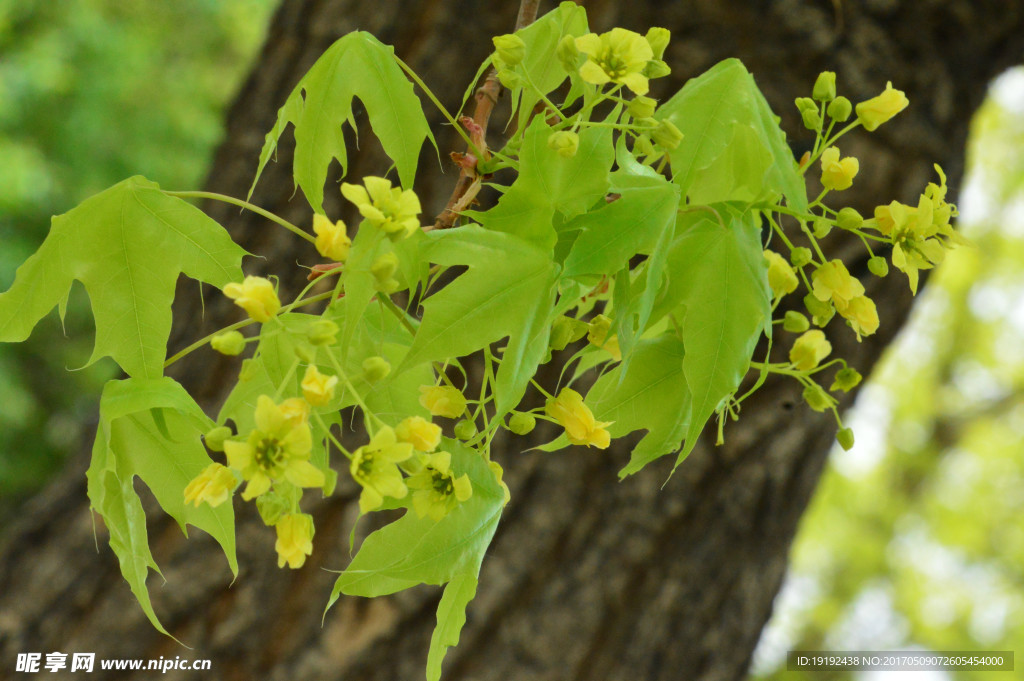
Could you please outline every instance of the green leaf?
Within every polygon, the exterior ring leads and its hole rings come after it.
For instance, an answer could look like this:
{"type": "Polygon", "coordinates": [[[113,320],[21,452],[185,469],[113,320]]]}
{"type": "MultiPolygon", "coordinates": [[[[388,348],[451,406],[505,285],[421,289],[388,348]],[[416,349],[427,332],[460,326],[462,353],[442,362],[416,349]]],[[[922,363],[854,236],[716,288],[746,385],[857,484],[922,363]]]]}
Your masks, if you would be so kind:
{"type": "Polygon", "coordinates": [[[446,586],[437,610],[437,625],[432,634],[428,655],[426,673],[428,681],[439,681],[441,677],[441,665],[448,648],[458,645],[461,631],[466,621],[466,608],[475,596],[478,582],[478,575],[471,571],[454,576],[446,586]]]}
{"type": "Polygon", "coordinates": [[[726,59],[690,81],[655,113],[656,118],[671,120],[684,135],[682,143],[669,154],[674,178],[692,203],[705,204],[723,201],[772,202],[784,194],[792,207],[799,211],[807,211],[806,186],[782,131],[752,76],[738,59],[726,59]]]}
{"type": "Polygon", "coordinates": [[[89,365],[104,356],[110,356],[132,377],[154,379],[162,375],[171,323],[171,306],[180,273],[220,288],[242,277],[240,263],[245,251],[233,243],[224,228],[183,200],[165,195],[156,184],[141,177],[132,177],[90,198],[66,214],[54,217],[50,231],[40,248],[18,270],[12,287],[0,296],[0,342],[18,342],[27,338],[38,321],[56,305],[63,311],[73,280],[82,281],[89,295],[96,326],[96,341],[89,365]]]}
{"type": "MultiPolygon", "coordinates": [[[[585,9],[573,2],[562,2],[558,7],[515,33],[525,42],[525,57],[517,69],[525,73],[535,87],[546,95],[560,86],[569,75],[564,69],[559,60],[554,57],[555,49],[564,35],[581,36],[589,32],[585,9]]],[[[518,128],[526,128],[535,105],[540,101],[540,97],[532,87],[516,87],[511,92],[512,116],[519,112],[518,128]]]]}
{"type": "Polygon", "coordinates": [[[233,574],[237,575],[233,510],[230,502],[214,508],[206,504],[195,507],[185,504],[183,492],[188,483],[211,463],[200,438],[213,424],[179,384],[166,376],[156,379],[131,379],[107,382],[101,400],[99,425],[87,476],[89,497],[93,508],[102,517],[110,533],[110,544],[120,562],[122,573],[149,619],[158,630],[166,633],[153,610],[145,583],[149,568],[160,572],[150,552],[144,513],[132,481],[136,475],[147,485],[160,505],[186,531],[189,524],[206,531],[221,545],[233,574]]]}
{"type": "Polygon", "coordinates": [[[468,474],[473,488],[472,496],[441,520],[436,522],[428,517],[420,518],[410,509],[402,517],[368,536],[349,566],[337,579],[327,607],[331,606],[341,594],[371,597],[390,594],[422,583],[440,585],[463,573],[476,572],[496,529],[504,503],[504,494],[488,465],[477,452],[454,440],[443,438],[441,449],[452,453],[452,468],[456,475],[468,474]]]}
{"type": "Polygon", "coordinates": [[[530,378],[546,353],[545,328],[553,307],[556,289],[557,265],[551,261],[550,254],[511,234],[486,230],[476,225],[429,233],[422,255],[429,261],[451,266],[464,264],[469,270],[425,301],[422,321],[411,348],[403,363],[403,367],[412,367],[419,363],[467,355],[508,335],[510,341],[497,376],[496,399],[499,414],[513,407],[522,397],[530,378]]]}
{"type": "Polygon", "coordinates": [[[713,207],[718,215],[702,211],[687,215],[688,221],[680,224],[679,232],[667,256],[668,286],[661,304],[671,307],[681,303],[684,308],[681,329],[686,353],[683,359],[683,371],[692,399],[685,445],[676,462],[677,466],[691,451],[704,425],[724,399],[735,392],[747,370],[754,349],[762,331],[770,335],[771,297],[760,239],[759,216],[751,211],[740,211],[734,206],[719,204],[713,207]]]}
{"type": "Polygon", "coordinates": [[[588,274],[613,274],[626,265],[633,256],[640,253],[651,253],[664,232],[673,230],[680,197],[679,188],[662,178],[648,180],[647,186],[623,189],[620,198],[594,211],[581,215],[562,226],[563,231],[578,229],[580,233],[565,263],[563,276],[570,277],[588,274]]]}
{"type": "Polygon", "coordinates": [[[661,456],[678,450],[687,431],[687,417],[690,407],[690,392],[683,372],[684,344],[673,334],[666,334],[652,339],[641,339],[636,346],[628,369],[618,366],[600,377],[586,397],[596,417],[602,421],[614,421],[608,429],[614,439],[644,428],[648,432],[632,451],[629,464],[620,471],[620,477],[631,475],[661,456]]]}
{"type": "Polygon", "coordinates": [[[466,216],[477,220],[488,229],[514,234],[542,248],[551,249],[558,237],[551,224],[556,209],[568,219],[584,212],[605,196],[609,187],[608,176],[614,157],[611,128],[589,128],[580,132],[579,147],[575,156],[564,159],[546,144],[552,129],[540,117],[536,117],[525,133],[520,159],[519,175],[495,206],[486,212],[465,211],[466,216]]]}
{"type": "Polygon", "coordinates": [[[338,159],[344,176],[348,169],[347,152],[342,127],[346,123],[356,129],[352,106],[353,96],[364,104],[371,125],[385,152],[394,161],[402,186],[411,188],[415,175],[420,150],[426,138],[436,145],[412,85],[395,61],[393,47],[385,45],[365,31],[355,31],[339,39],[321,56],[297,85],[280,111],[274,127],[268,134],[260,156],[259,166],[249,194],[251,196],[260,175],[276,149],[279,138],[289,122],[294,125],[296,146],[293,167],[294,178],[315,211],[322,212],[323,190],[331,160],[338,159]]]}

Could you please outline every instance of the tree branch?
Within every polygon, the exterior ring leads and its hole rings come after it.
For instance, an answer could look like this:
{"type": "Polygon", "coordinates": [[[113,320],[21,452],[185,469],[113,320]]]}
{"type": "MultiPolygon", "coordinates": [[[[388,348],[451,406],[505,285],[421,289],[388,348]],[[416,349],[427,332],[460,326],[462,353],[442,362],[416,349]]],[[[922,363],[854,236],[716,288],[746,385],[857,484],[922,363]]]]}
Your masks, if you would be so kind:
{"type": "MultiPolygon", "coordinates": [[[[460,212],[467,208],[480,188],[481,178],[476,172],[476,164],[487,157],[486,135],[491,113],[501,94],[502,86],[497,77],[496,69],[492,66],[487,72],[483,85],[477,89],[474,96],[475,106],[472,118],[460,118],[483,157],[474,159],[469,163],[461,163],[460,175],[445,208],[436,218],[432,229],[443,229],[452,227],[460,212]]],[[[521,0],[515,28],[516,32],[534,22],[538,11],[539,0],[521,0]]]]}

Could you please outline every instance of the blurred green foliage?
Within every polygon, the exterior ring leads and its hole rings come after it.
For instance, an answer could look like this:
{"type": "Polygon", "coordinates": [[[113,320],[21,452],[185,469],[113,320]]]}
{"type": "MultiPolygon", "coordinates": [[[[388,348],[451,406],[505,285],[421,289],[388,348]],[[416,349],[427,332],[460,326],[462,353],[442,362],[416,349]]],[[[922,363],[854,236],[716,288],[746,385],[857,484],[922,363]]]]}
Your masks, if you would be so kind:
{"type": "MultiPolygon", "coordinates": [[[[85,198],[129,176],[140,173],[168,188],[199,188],[214,147],[221,138],[223,114],[257,52],[275,0],[0,0],[0,159],[0,291],[10,287],[16,267],[38,248],[48,229],[50,216],[65,212],[85,198]]],[[[112,374],[114,365],[107,360],[82,371],[66,372],[65,367],[80,367],[90,355],[92,332],[81,289],[73,297],[63,329],[55,314],[36,330],[30,343],[0,346],[0,511],[39,485],[81,441],[82,429],[93,420],[100,383],[112,374]]]]}
{"type": "MultiPolygon", "coordinates": [[[[931,277],[909,325],[860,396],[852,421],[859,442],[852,452],[835,452],[794,547],[790,574],[755,659],[754,679],[858,679],[857,674],[785,672],[786,650],[1014,650],[1021,670],[1024,639],[1024,71],[1004,76],[995,93],[976,116],[969,152],[970,180],[960,198],[967,215],[960,228],[977,246],[955,250],[931,277]]],[[[956,672],[928,678],[988,681],[1019,678],[1020,672],[956,672]]]]}

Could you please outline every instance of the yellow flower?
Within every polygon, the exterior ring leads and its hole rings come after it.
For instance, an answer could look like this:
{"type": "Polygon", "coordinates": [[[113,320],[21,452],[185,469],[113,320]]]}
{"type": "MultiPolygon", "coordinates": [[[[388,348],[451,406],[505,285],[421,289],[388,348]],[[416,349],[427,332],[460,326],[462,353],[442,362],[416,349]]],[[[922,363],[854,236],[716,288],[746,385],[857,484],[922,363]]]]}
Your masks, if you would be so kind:
{"type": "Polygon", "coordinates": [[[415,449],[424,452],[433,452],[440,444],[442,432],[441,428],[420,416],[413,416],[405,419],[396,426],[395,431],[396,436],[399,441],[412,444],[415,449]]]}
{"type": "Polygon", "coordinates": [[[873,98],[857,104],[855,108],[858,119],[866,130],[873,131],[896,115],[908,106],[909,102],[903,91],[893,89],[891,82],[888,82],[885,90],[879,95],[873,98]]]}
{"type": "Polygon", "coordinates": [[[513,34],[506,34],[499,36],[493,37],[492,42],[494,45],[496,58],[505,66],[511,67],[517,65],[524,59],[526,46],[524,41],[518,36],[513,34]]]}
{"type": "Polygon", "coordinates": [[[408,488],[414,490],[412,501],[413,508],[420,518],[428,516],[435,521],[440,521],[459,503],[468,500],[472,495],[472,486],[467,474],[457,477],[451,469],[451,454],[443,451],[427,455],[423,460],[423,468],[407,480],[408,488]]]}
{"type": "Polygon", "coordinates": [[[345,198],[355,204],[363,217],[372,225],[380,229],[393,238],[400,238],[414,233],[421,228],[418,216],[421,211],[420,201],[412,190],[403,190],[397,187],[393,188],[390,181],[382,177],[368,176],[364,178],[365,187],[348,183],[342,183],[341,191],[345,198]]]}
{"type": "Polygon", "coordinates": [[[340,220],[333,224],[326,216],[319,214],[315,214],[313,220],[313,230],[316,235],[315,246],[321,255],[334,261],[343,262],[347,260],[351,246],[351,241],[347,234],[347,228],[344,222],[340,220]]]}
{"type": "Polygon", "coordinates": [[[851,300],[864,294],[865,289],[859,281],[850,275],[846,267],[840,260],[836,259],[824,264],[815,271],[812,278],[814,297],[822,302],[831,299],[837,310],[842,314],[851,300]]]}
{"type": "Polygon", "coordinates": [[[333,399],[335,394],[335,388],[339,379],[334,375],[327,375],[320,373],[317,367],[313,365],[308,365],[301,386],[305,399],[311,406],[323,406],[333,399]]]}
{"type": "Polygon", "coordinates": [[[453,387],[447,386],[420,386],[421,395],[419,399],[420,404],[430,411],[432,415],[450,418],[458,418],[465,412],[467,401],[462,392],[453,387]]]}
{"type": "Polygon", "coordinates": [[[612,319],[602,314],[598,314],[588,325],[589,329],[587,337],[590,343],[610,353],[614,361],[621,361],[621,352],[618,340],[616,335],[608,336],[612,323],[612,319]]]}
{"type": "Polygon", "coordinates": [[[584,81],[598,85],[609,83],[623,84],[636,94],[645,96],[649,90],[648,79],[642,73],[648,62],[654,59],[654,53],[647,39],[639,34],[622,28],[615,28],[610,31],[599,35],[592,33],[576,38],[575,43],[578,50],[587,55],[587,61],[580,67],[579,72],[584,81]]]}
{"type": "Polygon", "coordinates": [[[289,398],[280,404],[278,408],[289,426],[294,427],[307,425],[310,412],[310,405],[306,400],[299,398],[289,398]]]}
{"type": "Polygon", "coordinates": [[[397,464],[410,458],[413,454],[413,445],[404,442],[399,443],[393,429],[385,426],[374,436],[368,444],[357,449],[353,454],[350,467],[350,472],[353,478],[362,488],[359,503],[361,514],[380,508],[386,495],[400,500],[407,495],[408,491],[397,464]]]}
{"type": "Polygon", "coordinates": [[[839,312],[848,322],[857,335],[858,341],[861,337],[873,334],[879,328],[879,320],[874,302],[864,295],[852,298],[845,310],[839,312]]]}
{"type": "Polygon", "coordinates": [[[237,485],[237,480],[233,472],[228,468],[218,463],[213,463],[208,466],[187,485],[184,491],[185,504],[192,503],[196,508],[204,501],[212,507],[216,507],[228,499],[237,485]]]}
{"type": "Polygon", "coordinates": [[[775,297],[778,298],[794,291],[799,283],[796,273],[790,263],[778,253],[770,250],[764,250],[764,256],[768,263],[768,281],[775,297]]]}
{"type": "Polygon", "coordinates": [[[839,191],[847,189],[852,186],[853,180],[859,170],[859,160],[853,157],[847,157],[840,160],[840,150],[836,147],[830,147],[823,152],[820,159],[822,168],[821,181],[824,188],[839,191]]]}
{"type": "Polygon", "coordinates": [[[271,282],[267,278],[252,276],[247,276],[242,283],[228,283],[223,290],[224,294],[245,310],[253,320],[263,323],[268,321],[277,313],[281,306],[280,302],[271,282]]]}
{"type": "Polygon", "coordinates": [[[507,485],[503,480],[503,468],[495,461],[492,460],[488,462],[489,467],[494,475],[496,480],[503,491],[504,495],[504,504],[507,504],[511,498],[511,494],[507,485]]]}
{"type": "Polygon", "coordinates": [[[284,479],[298,487],[322,487],[325,481],[324,473],[309,462],[312,445],[311,430],[305,421],[299,422],[295,414],[287,412],[282,405],[276,405],[270,397],[262,394],[258,399],[255,414],[256,427],[249,435],[246,442],[224,441],[224,450],[230,467],[241,472],[242,476],[248,483],[242,495],[243,499],[247,501],[259,496],[269,490],[273,482],[284,479]]]}
{"type": "Polygon", "coordinates": [[[610,434],[605,428],[613,422],[597,422],[593,414],[579,393],[569,388],[564,388],[557,397],[547,401],[545,408],[546,413],[564,427],[569,441],[574,444],[589,446],[593,445],[600,449],[606,449],[610,444],[610,434]]]}
{"type": "Polygon", "coordinates": [[[295,569],[302,567],[308,555],[312,554],[312,540],[314,533],[313,519],[309,514],[294,513],[283,516],[275,525],[277,536],[275,548],[278,554],[278,568],[284,567],[286,562],[290,568],[295,569]]]}
{"type": "Polygon", "coordinates": [[[832,347],[821,330],[810,330],[800,336],[795,342],[789,353],[789,357],[795,368],[801,371],[808,371],[818,366],[821,360],[830,354],[832,347]]]}

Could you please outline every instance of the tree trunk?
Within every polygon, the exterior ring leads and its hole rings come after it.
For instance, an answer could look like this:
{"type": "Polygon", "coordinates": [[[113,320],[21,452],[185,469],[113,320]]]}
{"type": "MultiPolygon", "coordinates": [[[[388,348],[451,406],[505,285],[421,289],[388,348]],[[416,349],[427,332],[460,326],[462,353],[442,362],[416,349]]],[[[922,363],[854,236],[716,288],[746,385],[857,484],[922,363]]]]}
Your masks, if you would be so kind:
{"type": "MultiPolygon", "coordinates": [[[[664,487],[671,457],[620,484],[615,473],[629,458],[622,444],[602,452],[574,449],[564,454],[522,453],[523,442],[499,443],[494,456],[505,465],[513,496],[482,569],[480,594],[470,607],[461,643],[446,660],[446,679],[710,680],[743,678],[785,571],[788,549],[833,440],[836,425],[803,405],[796,383],[771,379],[726,429],[726,445],[714,448],[710,432],[664,487]]],[[[272,534],[245,505],[238,526],[240,573],[235,584],[215,544],[199,531],[186,543],[174,522],[153,512],[149,527],[153,552],[168,582],[149,581],[157,611],[172,633],[195,649],[185,650],[151,628],[122,579],[101,526],[96,550],[85,491],[85,450],[55,482],[25,505],[0,542],[0,664],[10,672],[17,652],[90,651],[103,658],[211,658],[212,673],[170,672],[165,679],[421,679],[440,589],[424,587],[373,601],[344,597],[320,620],[335,575],[323,570],[344,568],[357,491],[351,482],[317,506],[315,551],[304,570],[278,571],[272,534]]],[[[955,191],[961,178],[969,120],[992,78],[1019,58],[1024,48],[1024,10],[1015,2],[952,0],[867,0],[863,2],[698,0],[686,2],[596,0],[588,7],[593,28],[667,26],[674,34],[666,59],[673,66],[672,89],[729,55],[741,58],[753,73],[798,149],[810,139],[797,117],[793,97],[807,95],[819,70],[837,70],[840,90],[854,101],[876,95],[889,78],[909,95],[912,107],[877,132],[852,134],[842,151],[860,157],[861,173],[846,198],[863,213],[894,198],[910,202],[933,176],[931,163],[941,162],[955,191]]],[[[226,140],[217,154],[206,188],[236,196],[246,195],[264,136],[295,82],[332,41],[356,28],[373,32],[413,66],[453,109],[494,36],[512,29],[518,3],[480,0],[287,0],[276,15],[262,56],[228,116],[226,140]]],[[[305,272],[285,274],[281,264],[312,261],[309,250],[271,224],[228,205],[205,206],[250,252],[272,256],[284,287],[294,289],[305,272]]],[[[881,332],[859,344],[841,329],[834,349],[866,374],[904,320],[913,301],[899,272],[883,280],[865,280],[882,316],[881,332]]],[[[293,192],[288,134],[274,163],[265,171],[252,201],[301,224],[309,224],[310,210],[293,192]]],[[[211,411],[218,406],[238,364],[206,351],[177,376],[211,411]]],[[[178,297],[173,352],[234,311],[220,296],[207,296],[204,322],[194,286],[185,286],[178,297]]],[[[425,222],[442,208],[457,175],[449,163],[441,176],[432,150],[422,156],[425,222]]],[[[365,133],[349,175],[380,174],[389,166],[365,133]]],[[[442,159],[459,144],[449,129],[437,128],[442,159]]],[[[866,260],[850,248],[851,271],[864,275],[866,260]]],[[[343,216],[336,191],[328,191],[328,214],[343,216]]],[[[495,141],[503,123],[499,109],[491,132],[495,141]]],[[[669,82],[653,93],[665,98],[669,82]]],[[[143,677],[117,671],[117,679],[143,677]]]]}

